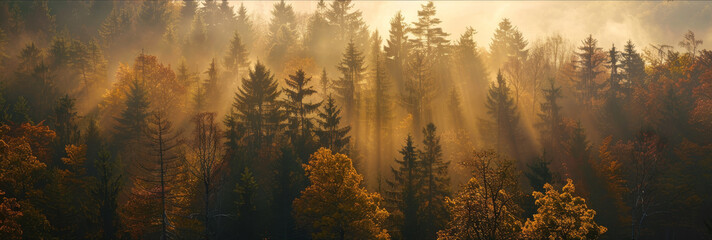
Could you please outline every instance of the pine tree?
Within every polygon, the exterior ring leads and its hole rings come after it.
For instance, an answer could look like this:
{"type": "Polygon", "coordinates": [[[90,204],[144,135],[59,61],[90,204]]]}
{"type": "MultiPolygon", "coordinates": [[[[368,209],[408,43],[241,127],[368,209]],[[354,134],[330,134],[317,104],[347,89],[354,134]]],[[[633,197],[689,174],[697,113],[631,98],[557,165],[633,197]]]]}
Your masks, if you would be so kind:
{"type": "Polygon", "coordinates": [[[408,29],[407,25],[400,11],[391,19],[389,34],[389,38],[385,47],[384,46],[385,56],[385,64],[390,75],[396,84],[397,89],[401,89],[405,81],[407,63],[408,63],[409,44],[408,35],[407,37],[408,29]]]}
{"type": "Polygon", "coordinates": [[[420,238],[419,234],[421,230],[421,223],[419,222],[418,215],[421,203],[420,190],[423,184],[422,174],[420,170],[421,163],[417,154],[418,151],[414,145],[412,137],[409,135],[406,139],[406,145],[399,151],[402,156],[401,160],[395,160],[397,168],[390,167],[393,174],[393,181],[386,181],[392,190],[387,192],[387,200],[391,208],[398,211],[391,211],[395,214],[400,214],[403,216],[394,216],[400,221],[396,223],[401,239],[416,239],[420,238]]]}
{"type": "Polygon", "coordinates": [[[622,53],[621,68],[623,72],[623,77],[625,80],[625,87],[630,94],[631,88],[635,86],[642,86],[643,82],[645,78],[645,64],[642,58],[639,53],[635,50],[635,46],[629,39],[626,44],[622,53]]]}
{"type": "Polygon", "coordinates": [[[321,146],[330,150],[336,153],[347,153],[347,147],[349,144],[351,137],[347,135],[351,129],[351,126],[340,127],[341,117],[341,109],[336,105],[333,97],[329,96],[323,106],[322,110],[318,115],[317,123],[319,124],[319,128],[315,132],[319,138],[320,147],[321,146]]]}
{"type": "Polygon", "coordinates": [[[288,135],[291,143],[297,152],[298,156],[305,162],[309,155],[316,149],[312,142],[313,138],[314,124],[312,114],[317,111],[321,103],[306,102],[308,98],[317,92],[310,84],[312,77],[306,77],[306,73],[300,69],[293,75],[291,75],[285,81],[287,88],[282,89],[286,96],[286,101],[284,102],[288,125],[288,135]]]}
{"type": "Polygon", "coordinates": [[[482,99],[485,95],[485,87],[488,81],[487,78],[488,74],[485,66],[474,39],[474,35],[478,32],[471,27],[467,27],[466,31],[460,37],[455,48],[456,67],[459,67],[459,71],[464,75],[465,85],[466,89],[472,90],[482,99]]]}
{"type": "Polygon", "coordinates": [[[544,101],[540,105],[541,112],[538,115],[540,121],[536,125],[539,130],[542,145],[545,151],[557,156],[562,153],[562,149],[560,149],[560,145],[564,142],[564,125],[561,113],[561,107],[558,102],[562,97],[561,87],[557,87],[553,78],[549,78],[549,88],[543,89],[544,95],[544,101]]]}
{"type": "Polygon", "coordinates": [[[26,100],[23,96],[19,96],[16,101],[13,107],[11,118],[13,123],[17,124],[28,123],[32,124],[32,119],[29,115],[30,109],[26,100]]]}
{"type": "Polygon", "coordinates": [[[121,188],[121,184],[122,175],[118,174],[116,170],[116,162],[111,158],[111,154],[104,149],[103,149],[98,152],[98,157],[94,161],[95,167],[97,170],[97,181],[91,190],[91,195],[98,206],[98,220],[102,235],[102,239],[117,239],[117,234],[119,230],[118,202],[118,198],[121,188]]]}
{"type": "Polygon", "coordinates": [[[248,55],[249,55],[244,44],[243,43],[239,34],[237,30],[234,34],[229,46],[229,50],[224,58],[224,63],[227,71],[231,72],[233,76],[237,79],[241,77],[242,72],[241,70],[249,66],[248,55]]]}
{"type": "MultiPolygon", "coordinates": [[[[282,114],[277,101],[280,91],[276,88],[278,87],[273,75],[262,63],[257,62],[254,67],[249,72],[249,77],[242,80],[242,84],[235,96],[232,115],[228,120],[237,122],[245,127],[246,135],[249,139],[249,145],[253,151],[260,148],[264,143],[269,142],[279,128],[282,114]]],[[[232,132],[239,131],[232,128],[228,130],[228,135],[232,132]]]]}
{"type": "Polygon", "coordinates": [[[236,32],[241,38],[244,45],[248,47],[252,47],[254,42],[254,28],[252,20],[248,17],[247,9],[245,8],[243,3],[241,3],[239,8],[238,8],[236,20],[236,32]]]}
{"type": "Polygon", "coordinates": [[[499,24],[492,39],[492,43],[490,45],[490,60],[493,67],[499,68],[512,57],[518,60],[521,60],[525,58],[527,54],[525,50],[527,43],[523,38],[521,32],[515,27],[511,23],[508,18],[504,18],[499,24]]]}
{"type": "Polygon", "coordinates": [[[148,94],[143,85],[136,78],[131,84],[126,94],[126,101],[125,103],[126,107],[121,114],[116,120],[118,124],[115,128],[118,140],[123,141],[132,140],[134,141],[140,139],[143,135],[146,127],[149,114],[149,105],[148,94]]]}
{"type": "Polygon", "coordinates": [[[286,4],[284,0],[280,1],[281,2],[273,4],[272,17],[269,24],[269,30],[268,34],[269,39],[268,48],[268,62],[277,69],[281,69],[286,57],[292,48],[297,39],[295,15],[294,11],[291,5],[286,4]]]}
{"type": "Polygon", "coordinates": [[[497,83],[492,83],[490,86],[489,91],[485,105],[487,112],[490,116],[495,126],[496,148],[499,152],[508,152],[517,159],[519,157],[518,148],[518,139],[517,135],[519,124],[519,114],[513,99],[510,94],[510,90],[500,72],[497,76],[497,83]]]}
{"type": "Polygon", "coordinates": [[[196,14],[198,7],[199,3],[195,0],[183,0],[183,6],[182,6],[180,11],[181,25],[186,26],[192,22],[196,14]]]}
{"type": "Polygon", "coordinates": [[[597,48],[597,40],[593,39],[591,35],[582,41],[582,46],[578,48],[580,52],[576,53],[578,57],[578,73],[577,71],[578,78],[576,84],[576,89],[579,94],[579,100],[583,105],[591,107],[594,99],[598,97],[598,93],[600,86],[596,81],[598,75],[602,73],[600,69],[601,64],[605,61],[605,57],[602,52],[601,48],[597,48]]]}
{"type": "Polygon", "coordinates": [[[359,116],[357,115],[359,107],[358,104],[360,100],[360,84],[363,79],[363,75],[366,69],[363,54],[356,48],[355,44],[352,40],[348,45],[341,61],[337,67],[342,75],[338,82],[336,84],[337,93],[344,109],[346,118],[351,122],[355,129],[358,129],[358,124],[359,116]]]}
{"type": "Polygon", "coordinates": [[[392,99],[390,89],[391,85],[389,76],[386,75],[383,56],[381,49],[381,39],[375,31],[374,35],[371,53],[371,62],[372,70],[371,75],[373,79],[373,110],[374,108],[373,116],[374,126],[376,133],[374,144],[376,155],[376,171],[379,189],[380,189],[383,170],[383,166],[382,156],[385,155],[384,146],[388,146],[391,144],[389,140],[391,136],[391,122],[392,114],[391,103],[392,99]]]}
{"type": "Polygon", "coordinates": [[[433,56],[438,57],[442,54],[445,47],[449,44],[449,40],[445,38],[450,35],[442,31],[442,28],[438,26],[442,21],[438,18],[434,17],[436,13],[434,2],[430,1],[426,4],[421,5],[422,9],[418,11],[418,21],[412,23],[413,27],[408,30],[415,36],[415,39],[410,39],[414,47],[424,52],[429,57],[433,56]]]}
{"type": "Polygon", "coordinates": [[[255,197],[259,189],[256,181],[250,169],[249,168],[245,168],[242,173],[234,191],[238,196],[237,207],[238,231],[244,239],[257,239],[256,220],[258,218],[255,197]]]}
{"type": "Polygon", "coordinates": [[[450,196],[449,187],[450,179],[448,173],[449,162],[443,161],[442,147],[440,144],[440,137],[435,134],[436,128],[434,124],[430,123],[423,129],[424,140],[423,141],[423,150],[419,152],[420,158],[420,169],[423,182],[420,195],[423,202],[419,216],[422,218],[423,226],[421,226],[426,239],[434,239],[438,230],[443,229],[448,218],[446,203],[446,197],[450,196]]]}
{"type": "Polygon", "coordinates": [[[320,79],[320,85],[322,98],[326,99],[329,95],[331,95],[330,91],[333,89],[334,85],[333,81],[329,78],[325,68],[323,68],[320,79]]]}
{"type": "Polygon", "coordinates": [[[614,44],[608,53],[607,67],[610,69],[610,75],[608,81],[608,91],[607,98],[616,97],[620,95],[622,91],[620,81],[620,75],[619,69],[621,65],[619,61],[620,52],[616,50],[615,46],[614,44]]]}
{"type": "MultiPolygon", "coordinates": [[[[218,101],[221,101],[221,96],[223,92],[223,83],[219,77],[219,73],[218,66],[216,62],[215,58],[213,58],[208,69],[203,73],[207,75],[207,77],[203,83],[203,87],[206,106],[212,107],[217,105],[218,101]]],[[[215,109],[206,109],[209,110],[217,110],[215,109]]]]}
{"type": "Polygon", "coordinates": [[[463,110],[461,100],[460,94],[454,86],[450,92],[449,96],[448,107],[449,117],[452,121],[454,129],[460,130],[464,128],[464,119],[462,113],[463,110]]]}
{"type": "Polygon", "coordinates": [[[430,121],[432,117],[432,113],[430,104],[438,90],[431,73],[430,69],[431,63],[425,55],[421,52],[415,52],[408,69],[409,73],[405,83],[405,91],[401,93],[402,103],[407,112],[411,115],[413,120],[411,126],[414,132],[420,129],[422,123],[430,121]]]}

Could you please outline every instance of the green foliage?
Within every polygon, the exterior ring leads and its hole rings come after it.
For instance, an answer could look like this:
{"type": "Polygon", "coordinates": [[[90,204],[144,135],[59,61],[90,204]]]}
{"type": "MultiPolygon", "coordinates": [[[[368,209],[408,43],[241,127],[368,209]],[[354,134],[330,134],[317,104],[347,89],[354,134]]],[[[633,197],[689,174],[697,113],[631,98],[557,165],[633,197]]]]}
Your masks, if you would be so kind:
{"type": "Polygon", "coordinates": [[[330,95],[323,106],[322,111],[319,112],[317,121],[319,128],[315,132],[319,139],[319,145],[336,153],[347,153],[349,144],[351,138],[348,134],[352,127],[348,126],[340,127],[341,123],[341,109],[336,104],[334,98],[330,95]]]}

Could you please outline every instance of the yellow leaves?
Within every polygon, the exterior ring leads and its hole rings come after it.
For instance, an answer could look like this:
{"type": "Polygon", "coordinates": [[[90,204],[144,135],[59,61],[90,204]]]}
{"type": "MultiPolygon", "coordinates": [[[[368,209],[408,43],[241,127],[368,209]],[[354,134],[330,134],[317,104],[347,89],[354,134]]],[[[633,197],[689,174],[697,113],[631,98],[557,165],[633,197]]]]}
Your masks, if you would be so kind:
{"type": "Polygon", "coordinates": [[[356,172],[351,161],[345,154],[332,154],[331,150],[321,148],[312,155],[308,164],[303,165],[307,176],[311,183],[293,203],[295,217],[300,224],[311,228],[312,239],[331,239],[338,238],[343,232],[345,239],[390,239],[388,232],[379,225],[388,217],[389,213],[380,206],[381,196],[377,193],[370,193],[360,186],[363,177],[356,172]]]}
{"type": "Polygon", "coordinates": [[[67,155],[67,157],[65,157],[61,158],[62,162],[67,165],[72,167],[81,166],[83,165],[86,159],[86,146],[82,145],[80,146],[72,145],[68,145],[65,147],[65,151],[67,155]]]}
{"type": "Polygon", "coordinates": [[[605,227],[597,225],[594,221],[595,211],[587,207],[585,199],[574,196],[575,188],[571,179],[567,179],[567,183],[562,189],[561,194],[557,191],[549,184],[545,184],[546,193],[534,192],[533,195],[536,199],[536,203],[539,207],[534,215],[532,219],[527,220],[522,231],[522,238],[529,239],[596,239],[608,230],[605,227]]]}

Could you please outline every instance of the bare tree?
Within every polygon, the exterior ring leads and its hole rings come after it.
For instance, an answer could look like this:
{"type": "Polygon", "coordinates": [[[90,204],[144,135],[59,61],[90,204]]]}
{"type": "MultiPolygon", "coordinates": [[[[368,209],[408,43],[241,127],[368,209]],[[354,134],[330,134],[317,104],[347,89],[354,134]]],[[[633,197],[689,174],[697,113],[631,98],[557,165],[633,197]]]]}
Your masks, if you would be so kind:
{"type": "Polygon", "coordinates": [[[685,35],[684,33],[684,38],[683,40],[679,42],[679,46],[685,48],[694,60],[697,50],[697,47],[703,43],[703,41],[701,40],[696,40],[694,32],[693,33],[690,29],[685,35]]]}
{"type": "Polygon", "coordinates": [[[210,221],[214,214],[212,213],[210,204],[211,198],[221,181],[220,176],[225,166],[225,162],[223,156],[223,145],[221,140],[222,132],[219,128],[219,124],[215,120],[216,113],[212,112],[203,112],[195,115],[193,119],[195,125],[193,139],[191,143],[191,151],[194,161],[189,164],[191,173],[198,178],[204,189],[203,194],[204,208],[204,239],[211,239],[210,221]]]}

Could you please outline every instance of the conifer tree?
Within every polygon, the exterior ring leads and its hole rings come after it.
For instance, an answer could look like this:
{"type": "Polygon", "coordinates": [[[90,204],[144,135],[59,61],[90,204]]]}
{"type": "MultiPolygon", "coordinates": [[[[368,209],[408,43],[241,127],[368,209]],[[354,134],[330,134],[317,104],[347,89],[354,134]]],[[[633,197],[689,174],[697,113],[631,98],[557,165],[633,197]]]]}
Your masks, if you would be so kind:
{"type": "Polygon", "coordinates": [[[586,106],[592,106],[592,101],[598,97],[598,93],[600,86],[596,81],[598,75],[602,73],[600,66],[605,61],[605,57],[602,52],[601,48],[597,47],[597,40],[593,39],[590,34],[587,38],[582,41],[582,45],[578,48],[580,52],[576,53],[578,57],[578,73],[577,71],[578,78],[576,81],[576,89],[579,94],[579,101],[586,106]]]}
{"type": "Polygon", "coordinates": [[[391,85],[389,76],[386,75],[383,56],[381,49],[381,39],[376,31],[374,34],[371,53],[371,62],[372,70],[371,74],[373,81],[373,116],[374,126],[376,133],[374,144],[376,155],[376,171],[379,189],[381,184],[383,166],[382,156],[385,155],[384,150],[384,146],[390,146],[391,142],[389,140],[392,134],[390,121],[392,117],[391,102],[392,100],[390,90],[391,85]]]}
{"type": "Polygon", "coordinates": [[[242,73],[242,69],[249,67],[248,54],[246,48],[241,39],[241,37],[236,30],[229,45],[229,49],[224,58],[224,62],[227,71],[231,72],[236,79],[240,78],[242,73]]]}
{"type": "Polygon", "coordinates": [[[333,81],[329,78],[325,68],[323,68],[320,78],[320,85],[322,98],[325,99],[330,95],[331,95],[330,91],[333,89],[334,85],[333,81]]]}
{"type": "Polygon", "coordinates": [[[207,106],[215,106],[215,104],[220,98],[222,91],[222,82],[219,78],[218,74],[219,74],[218,66],[216,62],[215,58],[213,58],[210,64],[208,69],[203,73],[207,75],[207,79],[203,83],[203,87],[205,92],[205,96],[209,98],[206,99],[207,106]]]}
{"type": "Polygon", "coordinates": [[[548,88],[543,89],[544,95],[544,101],[540,105],[540,112],[538,115],[540,121],[536,125],[539,130],[542,145],[545,151],[557,156],[562,153],[560,146],[563,142],[565,140],[563,119],[561,113],[561,107],[558,102],[562,97],[561,87],[556,86],[553,78],[550,78],[548,88]]]}
{"type": "Polygon", "coordinates": [[[418,215],[421,203],[420,190],[423,184],[422,174],[419,169],[421,164],[412,137],[409,135],[406,139],[406,145],[399,151],[402,156],[401,160],[396,159],[397,168],[390,167],[393,175],[393,181],[386,181],[392,190],[387,192],[389,207],[397,211],[392,211],[397,222],[396,224],[399,236],[403,239],[418,239],[421,229],[418,215]]]}
{"type": "Polygon", "coordinates": [[[293,9],[291,5],[287,4],[283,0],[273,5],[272,16],[269,24],[268,35],[269,39],[268,48],[268,60],[271,65],[277,69],[281,69],[287,55],[296,41],[297,37],[296,29],[296,17],[293,9]]]}
{"type": "Polygon", "coordinates": [[[517,136],[519,121],[519,114],[506,82],[500,73],[497,74],[497,83],[492,83],[490,86],[489,91],[485,105],[487,112],[493,121],[495,127],[496,149],[500,152],[508,152],[515,157],[519,157],[518,148],[518,136],[517,136]]]}
{"type": "Polygon", "coordinates": [[[317,124],[318,122],[319,127],[315,132],[319,138],[320,147],[321,146],[330,150],[336,153],[347,153],[347,149],[351,137],[347,135],[351,129],[351,126],[340,127],[341,123],[341,109],[337,106],[333,97],[329,96],[323,106],[322,110],[318,115],[317,124]]]}
{"type": "Polygon", "coordinates": [[[408,74],[405,84],[405,91],[401,93],[402,103],[407,112],[411,115],[413,120],[411,126],[414,132],[420,129],[422,124],[431,120],[432,116],[432,110],[430,104],[438,90],[437,86],[435,83],[430,70],[431,63],[425,55],[421,52],[415,52],[409,65],[408,74]]]}
{"type": "MultiPolygon", "coordinates": [[[[277,88],[277,84],[272,73],[261,63],[257,62],[254,67],[249,72],[249,78],[243,78],[241,86],[235,96],[232,113],[228,120],[228,126],[236,126],[240,123],[244,128],[245,133],[248,138],[250,149],[255,150],[260,148],[262,144],[268,142],[274,135],[279,128],[282,115],[277,100],[280,92],[277,88]],[[237,124],[231,124],[230,121],[234,121],[237,124]]],[[[239,129],[229,128],[228,135],[236,133],[239,129]]]]}
{"type": "Polygon", "coordinates": [[[285,81],[287,88],[283,89],[287,99],[284,103],[287,116],[288,128],[288,135],[291,143],[297,152],[298,156],[302,161],[306,161],[311,153],[316,150],[312,142],[313,138],[313,132],[315,129],[312,114],[317,111],[321,103],[307,102],[308,98],[315,94],[316,90],[310,84],[312,77],[306,77],[306,73],[300,69],[294,75],[290,75],[285,81]]]}
{"type": "Polygon", "coordinates": [[[389,34],[389,38],[385,47],[384,46],[385,56],[385,64],[388,72],[396,84],[397,89],[401,89],[405,81],[407,63],[408,63],[409,44],[408,35],[408,28],[404,18],[400,11],[391,19],[389,34]]]}
{"type": "Polygon", "coordinates": [[[492,66],[499,68],[512,57],[517,60],[521,61],[526,57],[527,51],[525,50],[527,43],[518,29],[512,25],[509,19],[504,18],[499,24],[492,39],[492,43],[490,45],[490,59],[492,66]]]}
{"type": "Polygon", "coordinates": [[[93,161],[97,170],[97,181],[91,189],[91,195],[98,206],[98,220],[103,239],[117,239],[117,234],[119,230],[118,201],[118,197],[121,190],[121,183],[122,175],[116,172],[116,162],[111,158],[111,154],[103,148],[98,153],[98,157],[93,161]]]}
{"type": "Polygon", "coordinates": [[[615,46],[614,44],[608,53],[607,67],[608,67],[610,71],[610,75],[608,81],[608,93],[606,97],[609,98],[614,97],[618,97],[622,91],[620,83],[620,75],[619,69],[621,65],[619,55],[620,57],[620,52],[616,50],[615,46]]]}
{"type": "Polygon", "coordinates": [[[484,86],[488,83],[487,76],[488,74],[485,66],[474,39],[474,35],[478,32],[471,27],[467,27],[465,33],[462,34],[455,47],[456,66],[459,67],[459,71],[464,75],[466,89],[473,91],[482,99],[485,95],[485,90],[484,86]]]}
{"type": "Polygon", "coordinates": [[[67,94],[65,96],[59,99],[54,110],[53,123],[55,131],[58,136],[58,145],[63,150],[65,145],[73,144],[78,144],[80,135],[78,127],[76,122],[78,117],[75,107],[75,99],[70,98],[67,94]]]}
{"type": "Polygon", "coordinates": [[[234,191],[238,196],[237,206],[238,230],[241,236],[247,239],[257,239],[257,229],[256,219],[258,219],[255,197],[259,188],[250,168],[245,168],[242,173],[234,191]]]}
{"type": "Polygon", "coordinates": [[[432,239],[436,237],[436,232],[444,227],[449,216],[446,204],[446,198],[450,195],[449,188],[450,180],[448,172],[449,161],[443,161],[442,147],[440,144],[440,137],[435,134],[436,128],[434,124],[430,123],[423,129],[424,140],[423,141],[423,150],[419,152],[420,158],[420,170],[423,183],[420,194],[422,203],[421,210],[419,216],[423,224],[421,228],[423,236],[427,239],[432,239]]]}
{"type": "Polygon", "coordinates": [[[424,52],[429,57],[439,57],[444,49],[450,42],[445,38],[450,35],[446,33],[438,25],[443,22],[439,18],[435,17],[436,11],[433,1],[430,1],[426,4],[421,5],[422,9],[418,11],[418,21],[412,23],[413,27],[409,30],[415,37],[415,39],[410,39],[414,47],[424,52]]]}
{"type": "Polygon", "coordinates": [[[623,77],[625,80],[625,87],[629,93],[630,89],[634,86],[642,86],[645,76],[645,64],[640,54],[636,51],[635,46],[632,41],[628,40],[621,55],[622,56],[621,63],[621,69],[623,72],[623,77]]]}
{"type": "Polygon", "coordinates": [[[245,46],[249,47],[253,46],[254,38],[254,26],[252,21],[248,15],[247,9],[245,8],[243,3],[241,3],[239,8],[238,8],[236,20],[236,32],[241,38],[245,46]]]}
{"type": "Polygon", "coordinates": [[[358,104],[360,100],[360,83],[363,79],[363,76],[366,69],[363,54],[356,48],[355,44],[352,40],[348,45],[344,53],[341,61],[337,67],[342,75],[336,85],[336,91],[338,95],[345,112],[346,119],[351,122],[355,129],[358,129],[358,120],[359,118],[357,109],[359,109],[358,104]]]}
{"type": "Polygon", "coordinates": [[[24,96],[19,96],[16,101],[13,107],[11,118],[13,123],[17,124],[26,123],[31,123],[32,125],[32,119],[29,114],[30,110],[30,109],[26,100],[24,96]]]}
{"type": "Polygon", "coordinates": [[[118,140],[123,141],[140,139],[144,133],[149,115],[149,105],[148,94],[143,85],[136,78],[131,84],[126,94],[126,101],[125,103],[126,107],[122,112],[119,118],[115,118],[118,124],[115,128],[118,140]]]}

